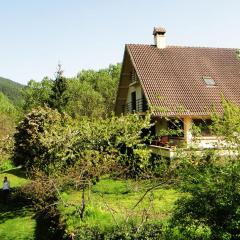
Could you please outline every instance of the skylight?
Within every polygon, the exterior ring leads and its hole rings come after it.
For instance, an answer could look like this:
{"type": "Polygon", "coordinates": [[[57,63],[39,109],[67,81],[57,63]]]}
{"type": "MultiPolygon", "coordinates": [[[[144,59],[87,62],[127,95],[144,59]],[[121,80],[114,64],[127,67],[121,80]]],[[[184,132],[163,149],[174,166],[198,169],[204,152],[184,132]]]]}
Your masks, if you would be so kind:
{"type": "Polygon", "coordinates": [[[206,76],[204,76],[203,79],[206,85],[209,86],[216,86],[216,84],[214,80],[210,77],[206,76]]]}

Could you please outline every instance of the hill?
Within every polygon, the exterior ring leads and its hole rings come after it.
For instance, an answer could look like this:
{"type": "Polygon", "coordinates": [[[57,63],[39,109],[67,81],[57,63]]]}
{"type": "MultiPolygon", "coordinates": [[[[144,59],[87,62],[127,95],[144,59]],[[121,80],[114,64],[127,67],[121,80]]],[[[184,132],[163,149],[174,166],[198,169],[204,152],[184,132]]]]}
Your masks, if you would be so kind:
{"type": "Polygon", "coordinates": [[[22,101],[21,90],[24,86],[24,85],[17,83],[9,79],[8,79],[1,77],[0,78],[0,92],[3,92],[14,104],[18,104],[22,101]]]}

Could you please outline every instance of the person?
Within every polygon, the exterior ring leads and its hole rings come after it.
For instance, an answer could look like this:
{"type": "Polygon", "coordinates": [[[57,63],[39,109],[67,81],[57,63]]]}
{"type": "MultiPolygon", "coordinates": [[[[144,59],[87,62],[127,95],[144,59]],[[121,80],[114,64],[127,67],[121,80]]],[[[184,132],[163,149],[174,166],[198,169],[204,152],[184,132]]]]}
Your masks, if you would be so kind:
{"type": "Polygon", "coordinates": [[[4,177],[3,186],[3,197],[4,203],[7,203],[8,201],[9,196],[10,192],[10,183],[7,178],[8,177],[4,177]]]}

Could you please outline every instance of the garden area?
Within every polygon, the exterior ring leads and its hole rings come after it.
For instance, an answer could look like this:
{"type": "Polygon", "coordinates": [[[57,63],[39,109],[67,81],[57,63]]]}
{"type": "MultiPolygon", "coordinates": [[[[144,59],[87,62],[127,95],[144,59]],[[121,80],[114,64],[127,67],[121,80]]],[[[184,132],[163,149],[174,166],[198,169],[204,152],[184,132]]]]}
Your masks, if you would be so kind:
{"type": "MultiPolygon", "coordinates": [[[[213,112],[211,131],[226,143],[228,155],[219,156],[213,148],[198,155],[191,149],[182,155],[181,149],[174,159],[167,159],[152,152],[148,145],[153,140],[151,130],[154,125],[150,111],[144,115],[132,114],[117,116],[112,114],[115,92],[120,72],[120,66],[111,66],[107,69],[98,72],[84,71],[75,79],[68,80],[63,77],[60,67],[55,80],[44,79],[39,84],[32,80],[23,91],[25,98],[23,106],[15,106],[4,96],[0,94],[0,179],[7,177],[10,182],[11,195],[6,205],[0,198],[0,239],[7,240],[14,239],[63,240],[121,240],[173,240],[231,240],[240,239],[240,165],[239,156],[240,108],[234,104],[223,99],[223,114],[219,115],[213,112]],[[107,87],[99,79],[105,78],[113,88],[110,92],[105,91],[107,87]],[[85,96],[93,106],[92,110],[84,108],[85,96]],[[112,99],[109,103],[108,95],[112,99]],[[96,100],[99,104],[95,106],[96,100]]],[[[177,129],[166,134],[182,134],[181,129],[177,129]]]]}
{"type": "MultiPolygon", "coordinates": [[[[82,191],[70,190],[66,192],[62,192],[59,203],[58,208],[61,214],[61,221],[66,223],[66,232],[71,232],[82,227],[98,228],[105,232],[117,225],[130,224],[143,224],[147,221],[153,223],[163,223],[167,221],[171,215],[174,209],[174,204],[183,194],[170,186],[158,186],[150,191],[147,190],[152,188],[153,184],[158,185],[148,180],[142,181],[111,179],[104,177],[86,191],[86,207],[84,219],[81,220],[75,208],[82,202],[82,191]]],[[[10,181],[12,192],[8,204],[0,203],[0,239],[6,240],[11,239],[44,239],[44,229],[37,229],[36,212],[31,203],[23,200],[17,191],[31,180],[27,179],[24,172],[21,168],[13,168],[0,174],[1,180],[6,176],[10,181]]]]}
{"type": "Polygon", "coordinates": [[[68,193],[62,193],[62,196],[64,203],[67,207],[63,205],[59,206],[62,216],[67,225],[67,232],[77,228],[81,228],[81,226],[98,227],[102,230],[105,231],[114,227],[114,225],[119,225],[132,223],[135,224],[144,224],[146,221],[151,222],[164,223],[171,215],[174,209],[174,204],[183,194],[169,186],[161,186],[148,192],[146,192],[150,187],[151,189],[153,183],[149,181],[142,181],[138,182],[130,180],[114,180],[105,178],[101,180],[95,185],[93,186],[87,194],[85,216],[83,220],[79,222],[79,216],[76,211],[76,208],[70,206],[76,206],[82,199],[82,193],[78,191],[72,191],[68,193]]]}
{"type": "Polygon", "coordinates": [[[13,239],[20,240],[27,239],[25,240],[35,239],[35,235],[36,221],[34,218],[34,213],[33,208],[24,202],[21,202],[21,198],[16,197],[16,191],[21,187],[25,185],[28,181],[23,171],[19,168],[14,168],[0,173],[0,179],[6,177],[10,180],[12,195],[7,204],[3,204],[1,197],[0,206],[0,239],[7,240],[13,239]]]}

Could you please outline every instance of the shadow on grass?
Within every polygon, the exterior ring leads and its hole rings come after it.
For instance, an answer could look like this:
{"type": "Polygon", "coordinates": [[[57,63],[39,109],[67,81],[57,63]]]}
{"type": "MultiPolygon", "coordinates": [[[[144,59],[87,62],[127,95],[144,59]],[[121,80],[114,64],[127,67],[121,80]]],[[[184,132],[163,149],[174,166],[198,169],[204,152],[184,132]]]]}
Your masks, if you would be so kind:
{"type": "Polygon", "coordinates": [[[54,216],[49,215],[47,211],[40,214],[36,215],[36,219],[35,238],[37,240],[47,240],[45,239],[52,240],[57,240],[68,239],[63,237],[65,232],[64,230],[64,226],[60,224],[60,215],[58,211],[56,209],[56,212],[54,216]]]}
{"type": "MultiPolygon", "coordinates": [[[[60,218],[59,212],[56,209],[56,214],[53,216],[46,211],[40,214],[36,214],[33,209],[32,201],[26,197],[22,192],[21,187],[11,188],[11,193],[9,199],[7,203],[3,203],[3,194],[1,189],[0,192],[0,225],[7,221],[12,219],[23,218],[28,216],[36,220],[36,225],[35,230],[33,234],[34,239],[39,240],[55,240],[55,239],[59,240],[64,239],[64,226],[61,225],[59,220],[60,218]]],[[[19,173],[19,169],[17,169],[17,173],[19,173]]],[[[14,170],[11,170],[12,175],[14,170]]]]}
{"type": "Polygon", "coordinates": [[[10,174],[17,176],[15,177],[26,178],[26,174],[25,173],[21,168],[18,167],[8,170],[1,172],[5,174],[7,174],[5,173],[10,174]]]}
{"type": "Polygon", "coordinates": [[[22,197],[20,194],[20,188],[13,188],[12,187],[11,192],[9,199],[7,203],[3,203],[3,194],[1,190],[0,193],[0,224],[10,219],[13,219],[18,217],[33,216],[34,214],[30,207],[31,205],[30,201],[26,199],[22,198],[22,197]]]}

